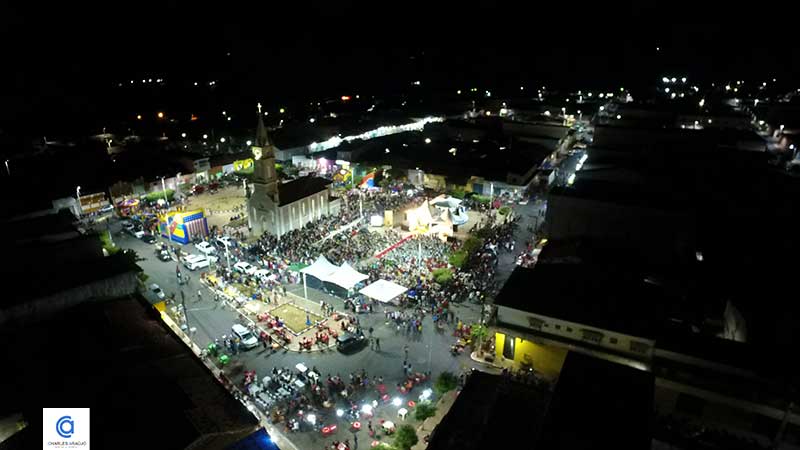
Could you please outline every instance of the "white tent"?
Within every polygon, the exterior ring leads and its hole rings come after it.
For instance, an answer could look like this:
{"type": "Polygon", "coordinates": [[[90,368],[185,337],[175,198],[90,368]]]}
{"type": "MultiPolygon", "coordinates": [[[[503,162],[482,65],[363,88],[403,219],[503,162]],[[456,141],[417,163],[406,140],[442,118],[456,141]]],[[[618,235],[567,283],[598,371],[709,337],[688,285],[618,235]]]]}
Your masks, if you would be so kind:
{"type": "Polygon", "coordinates": [[[358,283],[364,280],[368,279],[368,275],[363,274],[352,268],[349,264],[345,262],[333,273],[326,278],[325,281],[330,282],[346,289],[351,289],[358,283]]]}
{"type": "Polygon", "coordinates": [[[384,303],[390,302],[407,291],[407,288],[393,282],[381,279],[365,287],[358,292],[361,294],[384,303]]]}
{"type": "Polygon", "coordinates": [[[320,255],[313,264],[300,270],[301,273],[313,276],[323,281],[327,280],[328,277],[339,269],[339,268],[330,262],[322,255],[320,255]]]}

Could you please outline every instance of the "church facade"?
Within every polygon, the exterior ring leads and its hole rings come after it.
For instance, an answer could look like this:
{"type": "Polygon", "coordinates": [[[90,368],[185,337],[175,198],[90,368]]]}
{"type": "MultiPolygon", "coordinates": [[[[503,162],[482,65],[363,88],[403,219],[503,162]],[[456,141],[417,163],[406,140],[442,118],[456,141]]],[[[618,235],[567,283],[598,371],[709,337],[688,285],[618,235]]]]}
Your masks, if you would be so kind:
{"type": "Polygon", "coordinates": [[[327,215],[339,213],[339,200],[330,198],[329,187],[332,181],[312,176],[302,177],[283,184],[279,181],[275,167],[275,148],[270,140],[259,109],[259,116],[255,144],[252,148],[254,159],[254,169],[252,182],[248,189],[248,223],[251,235],[258,237],[267,232],[279,237],[292,230],[301,228],[308,223],[327,215]]]}

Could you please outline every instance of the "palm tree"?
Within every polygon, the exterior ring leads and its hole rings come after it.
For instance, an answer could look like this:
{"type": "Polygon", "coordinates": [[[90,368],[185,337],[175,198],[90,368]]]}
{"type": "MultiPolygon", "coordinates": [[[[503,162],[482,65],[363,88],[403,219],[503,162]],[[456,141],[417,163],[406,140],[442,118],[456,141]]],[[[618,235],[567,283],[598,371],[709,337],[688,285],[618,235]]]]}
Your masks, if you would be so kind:
{"type": "Polygon", "coordinates": [[[471,331],[471,336],[472,342],[476,342],[478,349],[478,353],[481,357],[483,354],[483,344],[484,340],[488,335],[488,330],[486,326],[479,324],[473,324],[471,331]]]}

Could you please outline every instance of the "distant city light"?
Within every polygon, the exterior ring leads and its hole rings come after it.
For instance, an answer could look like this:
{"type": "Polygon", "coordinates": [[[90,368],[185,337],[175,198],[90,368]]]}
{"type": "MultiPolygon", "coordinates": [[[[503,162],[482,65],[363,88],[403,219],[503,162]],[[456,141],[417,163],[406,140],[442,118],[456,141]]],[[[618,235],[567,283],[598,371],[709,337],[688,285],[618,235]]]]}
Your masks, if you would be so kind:
{"type": "Polygon", "coordinates": [[[341,98],[342,101],[347,101],[351,100],[351,97],[347,95],[342,95],[341,98]]]}
{"type": "Polygon", "coordinates": [[[663,77],[662,80],[663,83],[669,83],[670,79],[666,77],[663,77]]]}
{"type": "Polygon", "coordinates": [[[619,120],[623,117],[622,116],[618,114],[617,116],[616,114],[616,119],[619,120]]]}
{"type": "Polygon", "coordinates": [[[279,113],[283,114],[284,112],[285,114],[285,110],[284,108],[280,108],[279,111],[279,113]]]}
{"type": "Polygon", "coordinates": [[[419,81],[414,81],[413,84],[418,86],[419,85],[422,83],[419,81]]]}
{"type": "Polygon", "coordinates": [[[684,83],[688,80],[687,79],[686,77],[682,77],[681,79],[682,83],[684,83]]]}
{"type": "Polygon", "coordinates": [[[226,111],[222,111],[222,115],[225,116],[226,115],[226,111]]]}
{"type": "Polygon", "coordinates": [[[520,86],[520,90],[524,90],[524,86],[520,86]]]}
{"type": "Polygon", "coordinates": [[[705,99],[701,99],[699,103],[699,105],[701,108],[704,107],[705,103],[705,99]]]}
{"type": "Polygon", "coordinates": [[[672,76],[671,81],[672,83],[676,83],[677,82],[677,78],[673,77],[672,76]]]}
{"type": "Polygon", "coordinates": [[[758,123],[761,126],[763,126],[765,122],[764,120],[759,120],[758,123]]]}
{"type": "Polygon", "coordinates": [[[460,95],[461,94],[461,90],[457,90],[457,94],[460,95]]]}
{"type": "Polygon", "coordinates": [[[181,132],[181,137],[184,138],[186,138],[187,135],[184,131],[182,134],[181,132]]]}
{"type": "Polygon", "coordinates": [[[426,144],[427,144],[431,143],[431,139],[429,138],[425,138],[425,140],[424,140],[426,144]]]}
{"type": "Polygon", "coordinates": [[[309,119],[310,124],[311,123],[314,123],[315,121],[315,117],[314,119],[313,117],[309,119]]]}
{"type": "Polygon", "coordinates": [[[162,112],[158,112],[157,115],[158,118],[160,119],[164,118],[164,113],[162,112]]]}
{"type": "Polygon", "coordinates": [[[220,142],[222,143],[226,143],[224,142],[226,141],[224,137],[222,137],[221,139],[220,137],[220,142]]]}
{"type": "Polygon", "coordinates": [[[194,82],[194,86],[198,86],[198,82],[194,82]]]}
{"type": "Polygon", "coordinates": [[[208,137],[208,135],[207,134],[203,134],[203,139],[207,139],[208,137]]]}
{"type": "Polygon", "coordinates": [[[600,106],[599,109],[600,111],[604,111],[605,107],[604,109],[604,106],[600,106]]]}
{"type": "Polygon", "coordinates": [[[665,93],[669,93],[670,92],[670,88],[668,87],[664,89],[665,93]]]}
{"type": "Polygon", "coordinates": [[[142,118],[142,117],[140,114],[136,116],[137,120],[141,120],[142,118]]]}
{"type": "Polygon", "coordinates": [[[246,143],[247,146],[251,146],[252,145],[252,141],[251,140],[247,140],[246,143]]]}
{"type": "Polygon", "coordinates": [[[390,149],[389,148],[385,148],[385,153],[388,153],[386,154],[390,153],[390,149]]]}

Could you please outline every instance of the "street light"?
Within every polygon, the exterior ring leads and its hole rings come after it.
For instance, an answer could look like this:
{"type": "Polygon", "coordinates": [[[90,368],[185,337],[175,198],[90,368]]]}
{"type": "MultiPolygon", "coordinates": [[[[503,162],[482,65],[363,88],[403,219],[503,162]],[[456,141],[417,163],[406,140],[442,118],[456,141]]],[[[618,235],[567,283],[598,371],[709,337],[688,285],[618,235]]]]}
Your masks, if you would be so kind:
{"type": "Polygon", "coordinates": [[[7,159],[5,160],[5,164],[7,171],[8,175],[10,176],[9,159],[7,159]]]}
{"type": "Polygon", "coordinates": [[[82,209],[80,199],[80,193],[81,187],[77,185],[76,190],[76,201],[77,199],[76,208],[79,216],[82,215],[82,209]]]}
{"type": "MultiPolygon", "coordinates": [[[[165,225],[167,229],[168,233],[168,237],[169,247],[167,248],[171,248],[172,237],[171,232],[169,220],[167,215],[165,214],[164,219],[165,217],[165,225]]],[[[162,176],[161,180],[162,182],[162,190],[166,204],[167,209],[169,209],[169,204],[166,192],[165,181],[165,177],[162,176]]]]}

